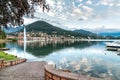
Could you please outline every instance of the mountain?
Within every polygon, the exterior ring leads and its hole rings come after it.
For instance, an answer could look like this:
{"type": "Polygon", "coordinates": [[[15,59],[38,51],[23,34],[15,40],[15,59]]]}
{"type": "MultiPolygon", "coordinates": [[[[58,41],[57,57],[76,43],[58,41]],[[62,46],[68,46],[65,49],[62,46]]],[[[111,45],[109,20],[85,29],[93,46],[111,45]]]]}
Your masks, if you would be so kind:
{"type": "Polygon", "coordinates": [[[88,31],[81,29],[79,30],[74,30],[74,32],[77,32],[81,34],[90,35],[96,35],[96,34],[89,31],[88,31]]]}
{"type": "Polygon", "coordinates": [[[77,37],[82,37],[86,38],[86,36],[84,35],[79,34],[75,32],[65,30],[54,26],[44,21],[37,21],[33,23],[26,26],[26,31],[29,32],[39,32],[40,31],[48,34],[51,35],[53,34],[60,35],[68,36],[69,35],[77,37]]]}
{"type": "MultiPolygon", "coordinates": [[[[33,23],[26,26],[26,31],[29,32],[40,32],[40,31],[44,33],[46,33],[50,35],[54,34],[59,35],[69,36],[69,35],[77,37],[88,38],[88,35],[87,34],[83,32],[84,33],[77,33],[79,32],[65,30],[54,26],[44,21],[37,21],[33,23]]],[[[90,37],[93,38],[98,38],[98,36],[96,35],[90,34],[90,37]]],[[[23,29],[22,30],[23,32],[23,29]]],[[[89,34],[89,33],[88,32],[88,34],[89,34]]]]}
{"type": "Polygon", "coordinates": [[[120,36],[120,32],[106,32],[102,33],[99,33],[99,35],[104,36],[108,36],[119,37],[120,36]]]}
{"type": "Polygon", "coordinates": [[[74,30],[74,32],[75,32],[86,35],[90,37],[98,38],[102,38],[103,37],[99,35],[86,30],[80,29],[78,30],[74,30]]]}

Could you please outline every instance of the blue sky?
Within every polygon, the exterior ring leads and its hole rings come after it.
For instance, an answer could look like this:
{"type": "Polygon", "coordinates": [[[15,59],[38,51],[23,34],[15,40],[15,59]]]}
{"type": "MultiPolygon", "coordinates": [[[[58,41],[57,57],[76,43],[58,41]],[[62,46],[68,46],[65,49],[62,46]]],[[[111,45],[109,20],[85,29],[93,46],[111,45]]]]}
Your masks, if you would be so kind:
{"type": "Polygon", "coordinates": [[[109,31],[107,32],[114,31],[120,31],[120,0],[46,0],[47,2],[50,6],[50,11],[49,13],[45,12],[44,14],[38,6],[36,6],[36,10],[35,15],[36,18],[32,19],[25,18],[25,23],[26,25],[33,22],[37,20],[44,20],[54,25],[68,30],[83,29],[90,30],[96,32],[109,31]]]}

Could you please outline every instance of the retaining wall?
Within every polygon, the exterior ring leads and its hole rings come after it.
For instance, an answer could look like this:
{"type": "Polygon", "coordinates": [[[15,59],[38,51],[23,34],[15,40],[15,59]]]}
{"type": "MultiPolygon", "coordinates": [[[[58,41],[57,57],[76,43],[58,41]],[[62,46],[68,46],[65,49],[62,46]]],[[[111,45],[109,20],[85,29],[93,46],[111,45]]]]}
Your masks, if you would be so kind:
{"type": "Polygon", "coordinates": [[[4,59],[0,59],[0,68],[11,66],[16,65],[20,63],[26,62],[26,59],[19,59],[15,60],[5,61],[4,59]]]}
{"type": "Polygon", "coordinates": [[[58,70],[53,67],[53,65],[45,65],[45,80],[102,80],[102,79],[90,77],[84,76],[82,75],[69,72],[65,72],[61,70],[58,70]]]}

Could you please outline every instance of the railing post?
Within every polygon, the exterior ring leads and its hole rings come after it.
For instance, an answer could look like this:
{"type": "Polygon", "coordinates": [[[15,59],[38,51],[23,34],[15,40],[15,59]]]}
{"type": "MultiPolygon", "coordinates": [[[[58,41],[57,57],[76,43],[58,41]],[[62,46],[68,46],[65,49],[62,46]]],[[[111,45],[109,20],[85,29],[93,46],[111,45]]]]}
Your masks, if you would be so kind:
{"type": "Polygon", "coordinates": [[[0,68],[4,67],[4,59],[3,59],[1,60],[0,61],[0,68]]]}
{"type": "Polygon", "coordinates": [[[10,61],[10,66],[14,65],[13,64],[13,61],[10,61]]]}
{"type": "Polygon", "coordinates": [[[3,64],[2,67],[4,67],[4,64],[5,60],[3,60],[2,63],[3,64]]]}

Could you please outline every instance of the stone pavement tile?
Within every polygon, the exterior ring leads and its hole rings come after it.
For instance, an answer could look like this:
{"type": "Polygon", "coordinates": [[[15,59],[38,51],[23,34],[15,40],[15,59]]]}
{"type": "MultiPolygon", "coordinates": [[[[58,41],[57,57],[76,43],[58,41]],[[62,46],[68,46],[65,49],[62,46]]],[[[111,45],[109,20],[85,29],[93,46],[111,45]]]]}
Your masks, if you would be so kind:
{"type": "Polygon", "coordinates": [[[0,80],[44,80],[44,67],[46,63],[47,62],[42,61],[40,62],[27,62],[13,66],[4,68],[0,70],[0,80]]]}

